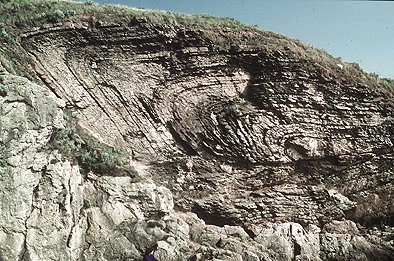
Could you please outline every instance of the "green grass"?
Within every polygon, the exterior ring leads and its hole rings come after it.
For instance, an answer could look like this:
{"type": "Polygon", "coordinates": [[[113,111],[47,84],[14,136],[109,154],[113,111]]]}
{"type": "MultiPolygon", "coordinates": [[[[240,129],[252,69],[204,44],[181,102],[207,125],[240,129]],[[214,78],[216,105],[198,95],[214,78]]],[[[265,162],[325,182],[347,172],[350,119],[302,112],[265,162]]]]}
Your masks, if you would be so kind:
{"type": "Polygon", "coordinates": [[[22,29],[28,27],[39,26],[46,22],[55,23],[69,20],[78,21],[104,20],[116,23],[127,23],[133,18],[146,20],[146,22],[150,23],[173,26],[181,24],[189,26],[203,26],[203,29],[213,28],[234,27],[238,27],[243,28],[248,27],[231,18],[218,18],[206,15],[187,15],[160,11],[144,10],[115,5],[101,5],[90,2],[78,2],[55,0],[12,0],[1,4],[0,11],[0,21],[10,27],[17,29],[22,29]]]}

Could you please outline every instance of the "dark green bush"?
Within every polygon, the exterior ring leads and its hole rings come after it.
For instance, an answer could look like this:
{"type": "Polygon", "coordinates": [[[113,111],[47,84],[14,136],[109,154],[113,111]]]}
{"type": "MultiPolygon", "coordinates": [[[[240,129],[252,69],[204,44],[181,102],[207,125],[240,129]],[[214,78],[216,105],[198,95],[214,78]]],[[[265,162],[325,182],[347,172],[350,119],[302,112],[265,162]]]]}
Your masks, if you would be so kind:
{"type": "Polygon", "coordinates": [[[94,3],[94,1],[90,0],[88,0],[83,3],[86,5],[93,5],[94,3]]]}
{"type": "Polygon", "coordinates": [[[0,154],[0,167],[5,167],[6,165],[6,159],[5,159],[3,154],[0,154]]]}
{"type": "Polygon", "coordinates": [[[58,9],[57,9],[52,12],[47,14],[47,17],[48,21],[52,22],[53,23],[57,23],[63,21],[66,16],[63,11],[62,11],[58,9]]]}
{"type": "Polygon", "coordinates": [[[99,172],[103,172],[110,171],[116,168],[125,164],[124,160],[125,156],[121,151],[112,147],[103,144],[99,144],[95,146],[91,146],[91,143],[90,145],[82,147],[79,157],[81,164],[90,167],[90,168],[99,172]]]}
{"type": "Polygon", "coordinates": [[[98,206],[98,203],[96,198],[91,198],[89,199],[84,199],[83,202],[83,208],[86,209],[91,207],[98,206]]]}
{"type": "Polygon", "coordinates": [[[7,94],[7,90],[8,92],[7,86],[4,85],[0,83],[0,96],[6,96],[7,94]]]}

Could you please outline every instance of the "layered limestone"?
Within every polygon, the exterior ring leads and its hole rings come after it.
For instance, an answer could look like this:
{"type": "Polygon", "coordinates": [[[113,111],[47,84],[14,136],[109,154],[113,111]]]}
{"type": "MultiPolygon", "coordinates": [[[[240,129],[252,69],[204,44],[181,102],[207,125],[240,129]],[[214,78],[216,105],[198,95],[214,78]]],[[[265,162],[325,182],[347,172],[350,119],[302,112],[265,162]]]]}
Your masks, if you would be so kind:
{"type": "Polygon", "coordinates": [[[219,32],[190,29],[184,25],[159,25],[136,19],[127,24],[98,23],[94,24],[71,23],[27,31],[21,37],[21,45],[29,54],[41,83],[35,84],[23,78],[3,73],[0,92],[2,161],[1,167],[0,260],[139,260],[146,247],[158,242],[157,257],[161,260],[391,260],[394,255],[393,240],[393,179],[394,105],[389,91],[364,85],[346,74],[349,65],[338,66],[336,60],[322,60],[304,55],[301,44],[287,40],[278,40],[271,34],[251,30],[236,34],[228,27],[219,32]],[[98,141],[127,149],[131,163],[139,172],[138,179],[124,174],[87,172],[50,146],[50,139],[55,130],[64,128],[63,109],[69,108],[78,117],[80,125],[92,134],[98,141]],[[239,38],[243,45],[220,45],[232,37],[239,38]],[[262,41],[268,44],[255,46],[250,39],[262,41]]]}

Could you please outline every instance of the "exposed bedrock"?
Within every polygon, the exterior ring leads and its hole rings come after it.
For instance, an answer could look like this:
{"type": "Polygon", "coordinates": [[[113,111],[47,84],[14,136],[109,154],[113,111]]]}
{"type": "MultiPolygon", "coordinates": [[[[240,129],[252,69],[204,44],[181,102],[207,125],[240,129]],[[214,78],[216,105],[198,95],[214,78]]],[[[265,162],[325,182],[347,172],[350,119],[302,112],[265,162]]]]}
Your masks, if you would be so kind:
{"type": "MultiPolygon", "coordinates": [[[[135,162],[145,165],[143,175],[158,185],[167,187],[173,193],[175,209],[182,212],[193,212],[209,226],[222,230],[229,226],[240,228],[254,245],[264,240],[260,234],[271,226],[277,231],[293,230],[295,226],[306,235],[299,240],[289,238],[283,245],[294,256],[278,257],[265,257],[280,260],[318,256],[323,260],[345,259],[373,260],[379,256],[388,261],[393,254],[393,217],[394,109],[393,98],[385,91],[368,87],[344,78],[341,67],[330,64],[318,64],[318,60],[303,58],[283,48],[254,48],[252,44],[224,50],[203,31],[189,31],[183,28],[151,26],[143,21],[124,26],[115,25],[109,26],[87,27],[80,25],[49,28],[26,33],[22,38],[22,45],[30,54],[36,64],[36,72],[53,93],[66,102],[66,106],[78,113],[79,123],[96,137],[109,144],[126,148],[135,162]]],[[[268,260],[256,253],[257,257],[244,257],[241,250],[239,260],[268,260]]],[[[226,243],[216,241],[214,249],[225,249],[226,243]]]]}

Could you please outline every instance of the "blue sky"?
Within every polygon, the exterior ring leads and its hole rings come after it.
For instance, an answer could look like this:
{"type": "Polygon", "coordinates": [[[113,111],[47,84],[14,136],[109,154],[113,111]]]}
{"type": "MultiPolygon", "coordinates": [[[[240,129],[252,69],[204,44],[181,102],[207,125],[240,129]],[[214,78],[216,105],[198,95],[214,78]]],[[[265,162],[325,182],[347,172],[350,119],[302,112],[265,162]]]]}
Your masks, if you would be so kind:
{"type": "Polygon", "coordinates": [[[376,72],[382,77],[394,78],[394,1],[355,1],[323,0],[188,0],[94,0],[99,3],[113,3],[148,9],[157,9],[190,14],[202,13],[222,17],[232,17],[246,24],[257,25],[263,29],[286,35],[325,50],[335,57],[339,57],[348,62],[358,62],[367,72],[376,72]]]}

